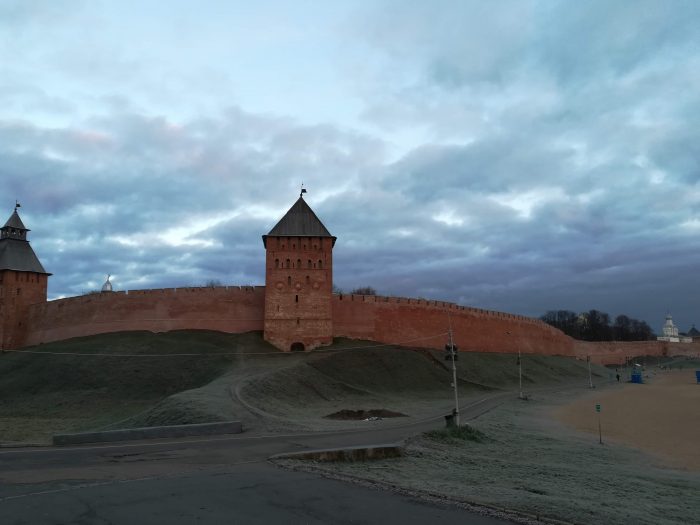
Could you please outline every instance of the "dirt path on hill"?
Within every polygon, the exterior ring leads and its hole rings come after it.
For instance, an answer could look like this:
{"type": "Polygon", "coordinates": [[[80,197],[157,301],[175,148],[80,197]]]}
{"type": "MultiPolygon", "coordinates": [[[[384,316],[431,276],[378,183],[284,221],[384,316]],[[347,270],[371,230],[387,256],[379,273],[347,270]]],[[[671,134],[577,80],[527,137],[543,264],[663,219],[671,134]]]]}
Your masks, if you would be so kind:
{"type": "Polygon", "coordinates": [[[591,393],[553,411],[555,418],[579,431],[598,434],[598,421],[594,404],[601,404],[601,423],[604,442],[615,442],[633,446],[651,453],[667,464],[675,467],[700,471],[700,448],[697,443],[700,432],[700,386],[696,382],[694,370],[684,370],[652,375],[645,384],[625,384],[619,389],[591,393]]]}

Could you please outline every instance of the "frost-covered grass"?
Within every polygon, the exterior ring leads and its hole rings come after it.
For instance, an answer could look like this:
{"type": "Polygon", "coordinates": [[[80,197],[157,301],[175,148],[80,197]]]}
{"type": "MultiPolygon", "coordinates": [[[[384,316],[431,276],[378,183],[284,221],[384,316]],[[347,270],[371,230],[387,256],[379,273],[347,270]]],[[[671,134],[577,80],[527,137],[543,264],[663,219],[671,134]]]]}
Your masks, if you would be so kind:
{"type": "Polygon", "coordinates": [[[697,523],[700,515],[700,473],[665,469],[654,465],[654,460],[640,452],[625,447],[599,444],[597,438],[575,433],[552,421],[549,414],[553,406],[572,395],[537,396],[528,403],[514,400],[470,423],[470,435],[477,434],[481,439],[454,439],[449,432],[463,432],[459,429],[433,432],[409,440],[406,457],[367,463],[340,463],[312,467],[334,474],[342,474],[381,482],[412,491],[439,494],[461,501],[516,510],[523,513],[583,524],[646,524],[652,525],[697,523]]]}
{"type": "Polygon", "coordinates": [[[461,425],[459,426],[453,426],[442,429],[435,430],[425,433],[425,436],[432,441],[449,444],[457,444],[461,441],[472,441],[480,443],[489,439],[483,432],[469,425],[461,425]]]}

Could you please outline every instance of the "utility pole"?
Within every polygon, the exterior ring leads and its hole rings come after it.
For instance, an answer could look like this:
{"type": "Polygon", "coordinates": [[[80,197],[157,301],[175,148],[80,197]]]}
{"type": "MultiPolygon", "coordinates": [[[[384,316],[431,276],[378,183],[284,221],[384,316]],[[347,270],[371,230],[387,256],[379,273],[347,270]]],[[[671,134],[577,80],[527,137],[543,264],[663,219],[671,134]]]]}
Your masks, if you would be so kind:
{"type": "Polygon", "coordinates": [[[588,366],[589,378],[589,388],[593,388],[592,378],[591,365],[591,358],[589,354],[587,357],[588,366]]]}
{"type": "Polygon", "coordinates": [[[449,351],[449,355],[451,359],[452,365],[453,387],[454,391],[455,405],[454,412],[455,422],[458,428],[460,424],[459,406],[458,393],[456,360],[457,358],[456,353],[458,349],[454,343],[450,312],[448,310],[449,342],[446,346],[446,350],[449,351]]]}

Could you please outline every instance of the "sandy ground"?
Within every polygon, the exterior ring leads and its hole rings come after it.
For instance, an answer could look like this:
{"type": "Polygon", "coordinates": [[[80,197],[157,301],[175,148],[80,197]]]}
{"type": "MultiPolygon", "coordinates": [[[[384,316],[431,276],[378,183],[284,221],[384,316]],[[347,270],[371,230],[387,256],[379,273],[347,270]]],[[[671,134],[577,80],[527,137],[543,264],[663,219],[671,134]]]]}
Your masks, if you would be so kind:
{"type": "Polygon", "coordinates": [[[598,436],[598,415],[595,411],[595,403],[601,404],[600,417],[603,441],[629,445],[655,455],[661,462],[674,467],[700,471],[700,385],[697,384],[693,369],[667,372],[650,376],[645,384],[625,384],[619,389],[592,393],[554,410],[554,416],[560,421],[579,431],[592,433],[598,436]]]}

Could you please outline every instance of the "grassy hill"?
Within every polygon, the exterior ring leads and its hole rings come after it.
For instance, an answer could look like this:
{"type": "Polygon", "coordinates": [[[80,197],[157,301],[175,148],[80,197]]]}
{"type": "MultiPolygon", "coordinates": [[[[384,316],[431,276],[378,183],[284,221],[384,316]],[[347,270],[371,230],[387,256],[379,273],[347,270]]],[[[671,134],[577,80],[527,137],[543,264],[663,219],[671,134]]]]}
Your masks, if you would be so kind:
{"type": "MultiPolygon", "coordinates": [[[[429,409],[431,400],[450,400],[451,371],[441,352],[378,345],[374,342],[339,339],[332,346],[313,353],[281,353],[263,340],[260,333],[231,334],[203,331],[176,331],[167,333],[131,332],[98,335],[42,345],[0,355],[0,442],[27,441],[48,441],[54,433],[239,419],[250,429],[268,416],[293,422],[288,428],[308,423],[338,409],[395,409],[399,411],[429,409]]],[[[458,362],[460,388],[464,396],[496,388],[511,388],[518,383],[516,357],[508,354],[463,353],[458,362]]],[[[523,356],[523,387],[570,381],[587,382],[587,363],[565,357],[523,356]]],[[[608,372],[601,367],[593,367],[597,377],[607,377],[608,372]]]]}
{"type": "Polygon", "coordinates": [[[31,440],[45,441],[54,433],[97,429],[142,412],[175,393],[205,385],[229,370],[238,358],[236,354],[246,351],[276,351],[255,334],[227,334],[203,331],[176,331],[158,334],[147,332],[126,332],[79,338],[22,349],[33,353],[8,352],[0,355],[0,442],[31,440]],[[183,353],[196,354],[187,356],[170,356],[183,353]]]}

